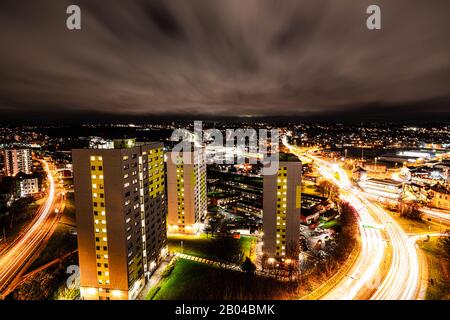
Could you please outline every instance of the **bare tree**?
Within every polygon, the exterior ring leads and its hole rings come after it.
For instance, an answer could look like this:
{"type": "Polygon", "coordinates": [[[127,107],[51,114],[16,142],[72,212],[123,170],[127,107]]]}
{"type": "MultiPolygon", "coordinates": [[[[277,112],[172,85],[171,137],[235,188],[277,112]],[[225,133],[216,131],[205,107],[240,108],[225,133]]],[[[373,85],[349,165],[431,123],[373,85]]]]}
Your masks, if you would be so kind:
{"type": "Polygon", "coordinates": [[[330,181],[326,180],[322,180],[317,184],[317,188],[322,195],[322,196],[327,197],[331,196],[332,191],[334,186],[330,181]]]}
{"type": "Polygon", "coordinates": [[[445,234],[447,235],[443,237],[439,240],[439,246],[443,249],[444,253],[447,257],[448,259],[450,256],[450,230],[446,230],[445,234]]]}
{"type": "Polygon", "coordinates": [[[421,221],[422,219],[422,212],[420,211],[419,204],[416,202],[408,202],[410,203],[401,202],[400,216],[411,220],[421,221]]]}
{"type": "Polygon", "coordinates": [[[300,245],[299,241],[289,241],[286,245],[286,253],[285,266],[288,273],[289,278],[292,280],[292,279],[297,277],[298,276],[299,268],[299,263],[300,245]]]}
{"type": "Polygon", "coordinates": [[[267,253],[263,253],[263,255],[261,257],[261,267],[263,272],[266,272],[268,268],[269,270],[269,265],[268,261],[269,257],[267,253]]]}
{"type": "Polygon", "coordinates": [[[247,256],[244,262],[241,266],[242,271],[243,271],[249,274],[254,274],[256,270],[256,266],[247,256]]]}

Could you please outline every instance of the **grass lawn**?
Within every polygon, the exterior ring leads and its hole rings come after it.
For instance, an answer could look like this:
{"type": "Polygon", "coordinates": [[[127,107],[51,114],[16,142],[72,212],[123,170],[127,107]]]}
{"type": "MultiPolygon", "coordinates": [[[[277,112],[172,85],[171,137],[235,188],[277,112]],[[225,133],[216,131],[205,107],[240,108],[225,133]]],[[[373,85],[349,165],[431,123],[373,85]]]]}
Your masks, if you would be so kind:
{"type": "MultiPolygon", "coordinates": [[[[45,199],[44,198],[32,202],[28,204],[22,208],[12,216],[13,218],[12,228],[10,229],[11,224],[9,218],[6,225],[1,227],[5,227],[5,232],[7,240],[11,240],[18,236],[22,230],[26,228],[35,216],[38,209],[43,204],[45,199]]],[[[4,237],[3,236],[3,232],[1,228],[0,230],[1,234],[0,238],[4,237]]]]}
{"type": "Polygon", "coordinates": [[[147,299],[158,300],[212,300],[237,299],[241,300],[264,299],[273,299],[282,297],[286,295],[290,289],[288,283],[278,281],[274,279],[248,275],[242,272],[222,269],[201,263],[183,259],[179,259],[176,263],[174,268],[168,277],[164,278],[157,287],[150,290],[147,299]]]}
{"type": "MultiPolygon", "coordinates": [[[[208,237],[204,234],[198,236],[184,235],[170,235],[167,240],[170,251],[181,252],[181,241],[183,241],[183,252],[184,254],[216,260],[217,256],[217,252],[212,252],[213,248],[212,243],[215,239],[215,238],[209,235],[208,237]]],[[[244,257],[250,257],[254,261],[256,258],[256,252],[255,248],[256,244],[256,238],[251,236],[241,236],[240,240],[239,240],[244,257]]]]}
{"type": "Polygon", "coordinates": [[[253,261],[257,260],[256,259],[256,238],[251,236],[241,236],[240,240],[241,248],[244,257],[248,257],[253,261]]]}
{"type": "Polygon", "coordinates": [[[68,193],[67,196],[64,211],[62,216],[61,217],[60,223],[76,226],[76,214],[74,200],[74,193],[68,193]]]}
{"type": "Polygon", "coordinates": [[[15,219],[19,220],[18,221],[14,221],[13,225],[13,229],[10,231],[12,236],[17,236],[32,220],[35,217],[36,213],[40,206],[43,202],[42,201],[39,201],[32,203],[23,209],[20,213],[15,215],[15,219]]]}
{"type": "Polygon", "coordinates": [[[441,232],[439,225],[438,225],[424,221],[416,221],[400,217],[399,213],[391,212],[393,211],[388,211],[395,220],[403,229],[406,233],[423,234],[434,232],[441,232]]]}
{"type": "Polygon", "coordinates": [[[302,193],[309,194],[309,195],[322,196],[322,194],[317,191],[317,188],[315,184],[311,182],[307,181],[306,181],[302,183],[302,193]]]}
{"type": "Polygon", "coordinates": [[[332,220],[324,222],[320,227],[325,229],[334,228],[338,227],[340,224],[340,220],[338,219],[332,219],[332,220]]]}
{"type": "Polygon", "coordinates": [[[218,192],[214,191],[214,192],[207,193],[209,194],[206,196],[211,197],[223,197],[228,195],[227,193],[223,192],[218,192]]]}
{"type": "Polygon", "coordinates": [[[77,247],[77,240],[76,235],[73,235],[70,233],[73,228],[63,224],[59,224],[56,228],[52,236],[49,240],[46,246],[37,259],[33,263],[28,270],[32,270],[41,266],[59,257],[76,249],[77,247]]]}
{"type": "Polygon", "coordinates": [[[198,236],[184,235],[170,235],[167,240],[168,246],[170,251],[179,252],[183,251],[184,255],[185,254],[201,257],[209,257],[212,255],[209,251],[210,246],[210,242],[214,240],[211,236],[207,236],[204,234],[198,236]],[[183,250],[181,250],[181,242],[183,242],[183,250]]]}
{"type": "Polygon", "coordinates": [[[437,238],[431,238],[429,242],[420,241],[418,246],[422,249],[426,256],[428,265],[428,278],[429,278],[426,296],[426,300],[445,300],[450,299],[450,282],[449,273],[450,261],[445,258],[443,250],[438,244],[440,240],[437,238]]]}
{"type": "Polygon", "coordinates": [[[184,288],[187,283],[197,282],[201,282],[204,274],[215,268],[208,265],[184,259],[179,259],[176,263],[175,267],[169,276],[162,280],[160,284],[149,292],[148,298],[149,297],[154,294],[153,300],[175,300],[184,295],[183,294],[184,288]],[[153,293],[157,290],[156,294],[153,293]]]}

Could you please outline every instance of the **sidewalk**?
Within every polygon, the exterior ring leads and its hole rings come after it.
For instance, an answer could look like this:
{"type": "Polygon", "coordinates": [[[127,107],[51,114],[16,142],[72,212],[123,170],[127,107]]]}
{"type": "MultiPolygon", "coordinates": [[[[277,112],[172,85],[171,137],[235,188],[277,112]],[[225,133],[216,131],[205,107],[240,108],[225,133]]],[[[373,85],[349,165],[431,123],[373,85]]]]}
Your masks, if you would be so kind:
{"type": "Polygon", "coordinates": [[[223,263],[221,264],[220,262],[203,258],[184,254],[180,253],[176,253],[175,255],[180,258],[181,258],[202,263],[224,268],[235,271],[239,271],[242,272],[241,268],[237,265],[228,263],[223,263]]]}
{"type": "Polygon", "coordinates": [[[161,275],[164,271],[167,266],[175,257],[175,255],[171,255],[173,256],[167,256],[165,260],[162,261],[158,268],[157,268],[141,291],[140,291],[135,300],[145,300],[148,293],[152,287],[158,284],[161,280],[161,275]]]}

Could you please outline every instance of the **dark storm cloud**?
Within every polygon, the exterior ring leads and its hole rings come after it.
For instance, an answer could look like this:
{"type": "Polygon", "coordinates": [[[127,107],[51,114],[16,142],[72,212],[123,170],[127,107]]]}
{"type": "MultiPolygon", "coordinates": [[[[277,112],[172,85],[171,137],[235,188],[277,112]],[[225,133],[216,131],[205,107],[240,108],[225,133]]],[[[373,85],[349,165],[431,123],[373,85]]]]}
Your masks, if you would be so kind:
{"type": "Polygon", "coordinates": [[[450,78],[450,0],[399,0],[393,1],[367,0],[291,0],[185,0],[123,0],[113,1],[91,0],[78,1],[52,0],[3,0],[0,4],[0,114],[50,112],[74,114],[93,111],[97,113],[163,115],[248,116],[295,115],[372,114],[377,117],[391,113],[401,116],[405,112],[419,114],[424,106],[418,101],[442,101],[433,109],[436,114],[449,114],[450,78]],[[72,32],[65,28],[66,6],[77,3],[82,9],[82,31],[72,32]],[[368,31],[365,25],[366,9],[369,4],[379,4],[382,9],[382,31],[368,31]]]}

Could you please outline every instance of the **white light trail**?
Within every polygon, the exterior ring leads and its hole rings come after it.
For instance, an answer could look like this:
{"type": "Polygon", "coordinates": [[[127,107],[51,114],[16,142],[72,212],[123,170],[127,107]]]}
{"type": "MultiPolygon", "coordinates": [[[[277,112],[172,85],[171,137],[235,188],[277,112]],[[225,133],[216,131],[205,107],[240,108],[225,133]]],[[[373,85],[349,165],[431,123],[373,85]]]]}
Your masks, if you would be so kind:
{"type": "MultiPolygon", "coordinates": [[[[416,299],[420,284],[420,275],[419,258],[415,244],[415,240],[410,238],[389,214],[377,204],[373,203],[365,194],[351,184],[345,171],[335,163],[331,163],[310,155],[306,156],[312,158],[317,166],[320,173],[327,179],[339,186],[344,197],[357,211],[359,218],[359,227],[361,238],[361,251],[349,274],[322,298],[327,299],[355,299],[360,291],[365,288],[372,288],[375,283],[376,290],[371,299],[405,300],[416,299]],[[381,230],[361,227],[366,224],[378,224],[377,220],[383,225],[392,248],[392,256],[389,271],[378,286],[377,279],[382,262],[385,258],[386,252],[386,245],[381,234],[381,230]]],[[[289,145],[285,136],[282,141],[295,155],[300,156],[295,146],[289,145]]]]}
{"type": "Polygon", "coordinates": [[[13,279],[16,274],[31,256],[34,252],[34,251],[43,240],[47,232],[46,228],[42,227],[52,211],[55,199],[55,182],[47,162],[42,160],[46,172],[49,183],[49,190],[47,198],[42,206],[38,210],[36,217],[33,221],[32,224],[26,231],[13,245],[4,255],[0,257],[0,290],[3,290],[6,285],[13,279]]]}

